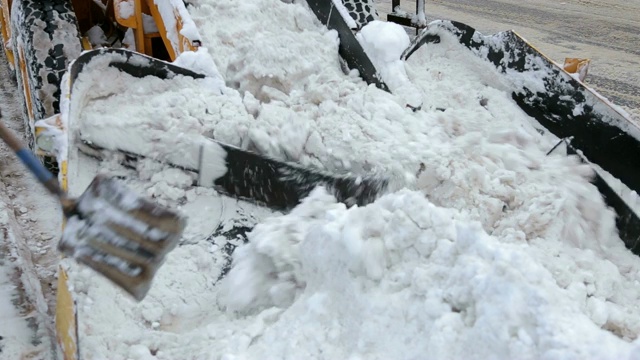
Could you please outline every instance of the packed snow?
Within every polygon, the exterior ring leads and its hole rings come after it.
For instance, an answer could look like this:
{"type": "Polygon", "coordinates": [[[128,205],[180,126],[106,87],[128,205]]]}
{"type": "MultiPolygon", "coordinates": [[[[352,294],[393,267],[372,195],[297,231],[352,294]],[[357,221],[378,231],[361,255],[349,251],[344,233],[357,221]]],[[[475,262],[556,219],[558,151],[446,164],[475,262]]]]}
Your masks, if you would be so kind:
{"type": "MultiPolygon", "coordinates": [[[[8,295],[0,297],[0,354],[9,358],[19,358],[20,354],[32,351],[34,347],[30,342],[33,335],[28,326],[27,322],[17,309],[14,304],[20,301],[19,297],[20,295],[14,278],[19,276],[17,267],[14,259],[9,258],[10,253],[8,244],[10,240],[8,231],[2,239],[4,243],[1,249],[8,252],[0,257],[0,293],[8,295]]],[[[4,203],[0,203],[0,226],[4,230],[8,224],[8,209],[4,203]]]]}
{"type": "Polygon", "coordinates": [[[127,19],[134,15],[135,13],[135,5],[134,1],[130,0],[122,0],[124,1],[119,1],[116,3],[116,7],[117,15],[123,19],[127,19]]]}
{"type": "Polygon", "coordinates": [[[154,3],[163,20],[165,28],[167,32],[167,36],[175,52],[179,53],[183,45],[179,43],[183,40],[178,35],[183,36],[190,44],[195,45],[195,42],[200,42],[200,36],[197,28],[189,16],[183,1],[175,0],[163,0],[165,1],[154,0],[154,3]],[[176,19],[176,14],[180,15],[180,23],[176,19]],[[180,28],[178,33],[179,26],[180,28]]]}
{"type": "MultiPolygon", "coordinates": [[[[129,177],[128,185],[164,204],[177,207],[190,218],[181,246],[169,254],[146,299],[138,304],[93,271],[65,260],[77,301],[81,352],[89,359],[292,359],[315,358],[381,359],[396,358],[636,358],[640,356],[640,260],[626,249],[616,233],[613,211],[607,209],[597,189],[589,183],[590,168],[558,152],[546,155],[557,140],[539,135],[537,124],[512,101],[504,76],[444,34],[441,43],[422,47],[402,66],[423,106],[419,112],[408,109],[402,92],[390,94],[365,83],[353,72],[343,75],[337,55],[337,34],[321,26],[305,4],[267,1],[198,0],[188,9],[217,68],[198,59],[184,60],[214,76],[199,80],[185,77],[137,79],[113,69],[87,67],[77,81],[75,91],[88,94],[70,105],[74,143],[86,141],[105,148],[137,152],[149,157],[131,170],[118,165],[118,154],[107,154],[101,163],[69,147],[70,187],[81,192],[98,171],[129,177]],[[221,196],[213,189],[192,186],[195,174],[155,162],[188,156],[184,149],[207,137],[279,158],[334,171],[384,175],[402,179],[405,189],[390,193],[368,206],[347,208],[320,188],[287,215],[221,196]],[[219,281],[227,263],[222,250],[227,240],[215,229],[254,225],[247,244],[236,249],[232,270],[219,281]]],[[[393,38],[393,30],[376,24],[381,32],[393,38]]]]}

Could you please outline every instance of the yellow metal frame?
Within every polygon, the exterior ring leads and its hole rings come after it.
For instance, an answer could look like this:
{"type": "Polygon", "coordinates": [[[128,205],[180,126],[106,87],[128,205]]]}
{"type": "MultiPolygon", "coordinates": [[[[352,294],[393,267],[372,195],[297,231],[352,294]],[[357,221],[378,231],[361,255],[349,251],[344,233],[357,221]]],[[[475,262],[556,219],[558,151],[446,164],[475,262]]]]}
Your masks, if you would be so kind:
{"type": "Polygon", "coordinates": [[[563,69],[568,72],[572,74],[578,74],[580,81],[584,81],[588,73],[590,63],[590,59],[576,58],[566,58],[563,65],[563,69]]]}
{"type": "MultiPolygon", "coordinates": [[[[78,341],[78,325],[76,305],[71,292],[69,289],[68,276],[64,268],[60,265],[58,273],[58,280],[56,298],[55,320],[56,338],[64,360],[80,360],[78,341]]],[[[64,191],[68,191],[68,163],[67,159],[60,159],[59,177],[60,185],[64,191]]],[[[64,77],[68,80],[66,84],[61,84],[63,96],[68,100],[70,99],[70,85],[68,77],[64,77]]],[[[64,131],[61,120],[59,116],[55,122],[55,126],[64,131]]],[[[64,230],[65,222],[63,217],[62,229],[64,230]]]]}
{"type": "Polygon", "coordinates": [[[79,360],[78,334],[76,306],[68,285],[68,275],[64,269],[60,266],[58,276],[58,289],[56,299],[56,311],[55,315],[56,339],[60,347],[64,360],[79,360]]]}
{"type": "Polygon", "coordinates": [[[174,9],[174,17],[176,21],[176,32],[178,35],[178,48],[175,49],[167,35],[167,29],[157,6],[153,0],[133,0],[134,4],[134,14],[127,18],[121,18],[118,9],[120,3],[127,2],[127,0],[115,0],[114,5],[115,19],[121,25],[133,29],[136,46],[136,51],[153,57],[151,46],[151,39],[155,37],[161,37],[172,62],[184,51],[194,51],[198,48],[189,39],[181,34],[183,24],[183,20],[177,9],[174,9]],[[158,29],[158,33],[145,33],[143,23],[143,14],[147,14],[152,16],[158,29]]]}
{"type": "MultiPolygon", "coordinates": [[[[4,44],[8,44],[11,38],[10,17],[10,12],[12,0],[0,0],[0,39],[4,44]]],[[[13,50],[10,49],[4,46],[8,62],[11,69],[15,69],[15,59],[13,50]]]]}
{"type": "Polygon", "coordinates": [[[32,101],[31,92],[29,85],[28,78],[28,73],[26,67],[26,62],[23,49],[19,47],[18,51],[19,59],[19,70],[21,74],[23,88],[23,92],[26,100],[27,112],[29,118],[29,122],[32,123],[35,118],[32,101]]]}

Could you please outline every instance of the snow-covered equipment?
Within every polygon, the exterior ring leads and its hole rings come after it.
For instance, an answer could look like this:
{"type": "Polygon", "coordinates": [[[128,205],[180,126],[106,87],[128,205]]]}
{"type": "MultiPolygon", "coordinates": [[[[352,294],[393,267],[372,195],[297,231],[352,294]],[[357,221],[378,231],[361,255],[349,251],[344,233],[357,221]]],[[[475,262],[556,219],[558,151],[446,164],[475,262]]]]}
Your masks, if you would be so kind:
{"type": "Polygon", "coordinates": [[[174,211],[160,206],[142,197],[119,183],[117,179],[101,175],[96,176],[88,188],[78,199],[69,198],[59,185],[56,179],[35,156],[4,124],[0,122],[0,136],[12,149],[24,164],[49,191],[59,199],[67,222],[64,232],[58,245],[60,251],[97,271],[125,290],[139,301],[146,296],[157,269],[162,265],[165,255],[176,246],[186,225],[186,219],[174,211]]]}
{"type": "Polygon", "coordinates": [[[621,237],[630,250],[640,256],[640,217],[613,188],[601,173],[606,171],[633,191],[640,192],[640,165],[636,155],[640,153],[640,127],[622,111],[586,85],[579,79],[581,75],[576,63],[576,75],[571,74],[540,52],[514,31],[507,31],[488,36],[463,23],[452,21],[435,21],[416,37],[402,55],[403,61],[408,61],[413,53],[423,46],[437,46],[442,36],[453,36],[474,54],[493,65],[509,77],[513,100],[530,116],[536,119],[541,126],[540,130],[543,134],[549,132],[561,139],[567,139],[569,153],[579,153],[583,161],[595,164],[601,168],[595,168],[593,182],[598,188],[608,205],[614,209],[618,215],[616,222],[621,237]]]}
{"type": "MultiPolygon", "coordinates": [[[[386,178],[378,176],[354,176],[349,174],[339,175],[290,162],[280,160],[205,137],[195,137],[193,142],[189,142],[179,148],[153,159],[177,168],[197,174],[196,185],[214,188],[222,193],[235,198],[250,201],[277,210],[289,210],[296,206],[318,186],[322,186],[339,201],[349,205],[365,205],[372,202],[387,189],[388,183],[386,178]]],[[[205,76],[192,71],[154,58],[124,49],[101,49],[84,53],[71,64],[69,81],[71,97],[73,96],[75,80],[89,67],[88,73],[99,73],[111,68],[138,78],[150,76],[160,79],[172,78],[178,75],[201,79],[205,76]]],[[[125,155],[121,160],[129,166],[134,166],[138,161],[150,156],[137,150],[136,144],[123,142],[113,146],[98,143],[100,139],[95,139],[91,142],[84,140],[79,149],[96,157],[101,157],[100,150],[110,150],[119,152],[125,155]]],[[[83,138],[82,132],[76,137],[83,138]]]]}
{"type": "Polygon", "coordinates": [[[143,300],[151,286],[154,275],[162,264],[166,255],[177,245],[186,225],[186,218],[172,210],[160,206],[123,186],[117,179],[99,175],[92,182],[86,191],[74,202],[65,207],[67,222],[58,247],[60,251],[99,272],[129,293],[138,301],[143,300]]]}
{"type": "MultiPolygon", "coordinates": [[[[548,58],[514,31],[507,31],[487,36],[460,22],[436,20],[426,25],[404,50],[398,59],[404,62],[411,61],[411,55],[423,46],[438,47],[442,37],[453,37],[477,56],[493,65],[509,79],[513,99],[523,111],[539,122],[542,136],[548,132],[560,139],[566,139],[568,154],[578,153],[583,161],[595,164],[593,180],[608,205],[614,209],[617,215],[616,224],[622,240],[631,251],[640,255],[640,217],[625,200],[610,182],[603,170],[620,181],[632,192],[640,193],[640,166],[636,157],[640,150],[640,127],[625,113],[582,82],[586,73],[587,60],[577,61],[573,70],[570,61],[566,69],[548,58]]],[[[319,19],[329,28],[338,31],[341,40],[340,53],[351,69],[357,69],[365,81],[387,91],[402,88],[407,88],[407,84],[388,86],[396,80],[386,75],[384,66],[361,47],[351,45],[356,38],[362,39],[361,34],[365,28],[376,22],[376,13],[366,10],[373,7],[373,3],[366,0],[354,0],[344,1],[350,8],[330,0],[309,0],[309,5],[319,19]]]]}
{"type": "MultiPolygon", "coordinates": [[[[121,177],[138,184],[138,190],[154,195],[165,179],[148,186],[152,176],[136,178],[152,162],[159,162],[181,172],[170,191],[180,186],[178,200],[220,205],[222,221],[205,234],[207,239],[222,237],[229,241],[214,251],[230,253],[258,221],[244,221],[264,209],[235,199],[247,200],[281,211],[293,208],[317,185],[326,186],[332,196],[345,203],[363,205],[371,202],[388,187],[387,180],[362,172],[358,174],[337,175],[333,172],[302,166],[293,159],[266,155],[268,149],[251,147],[252,143],[231,143],[211,134],[199,137],[178,152],[170,135],[139,144],[124,136],[102,136],[98,127],[93,137],[78,130],[83,120],[79,110],[97,98],[83,98],[88,93],[116,83],[106,74],[95,86],[76,87],[79,75],[116,69],[132,77],[123,92],[145,77],[167,79],[180,76],[202,79],[201,69],[188,69],[144,56],[174,62],[182,54],[206,53],[203,40],[190,17],[186,2],[174,0],[14,0],[1,2],[0,23],[2,42],[24,96],[25,127],[32,149],[46,160],[56,160],[60,168],[60,182],[63,188],[71,176],[69,193],[83,190],[96,172],[85,158],[119,159],[121,164],[135,169],[121,177]],[[230,203],[241,208],[244,218],[226,218],[230,203]],[[81,52],[104,47],[124,48],[98,51],[81,52]],[[39,146],[56,143],[61,151],[51,152],[52,146],[39,146]],[[80,170],[92,176],[75,176],[80,170]],[[107,141],[114,138],[122,141],[116,144],[107,141]]],[[[576,153],[583,161],[592,163],[595,170],[593,181],[609,206],[616,210],[619,236],[634,253],[639,254],[640,222],[636,213],[611,182],[618,179],[628,190],[640,192],[640,167],[633,157],[639,151],[638,129],[625,114],[582,83],[587,68],[563,69],[547,58],[513,31],[485,37],[466,25],[454,22],[426,22],[423,0],[416,0],[416,15],[401,12],[398,0],[393,0],[392,19],[421,30],[411,42],[403,28],[400,35],[376,32],[380,23],[373,0],[308,0],[306,4],[323,25],[337,32],[340,41],[337,45],[344,73],[351,77],[353,69],[369,84],[398,96],[412,111],[419,112],[424,98],[403,68],[416,59],[415,51],[441,50],[447,40],[454,39],[487,63],[494,65],[511,83],[510,91],[519,107],[537,121],[537,129],[542,136],[557,137],[569,154],[576,153]]],[[[69,291],[65,270],[60,268],[56,325],[64,359],[80,358],[76,308],[73,300],[78,290],[69,291]]],[[[241,106],[230,105],[219,117],[235,120],[234,111],[251,112],[255,102],[269,102],[247,96],[241,106]]],[[[280,90],[266,86],[274,97],[267,99],[295,107],[280,90]]],[[[221,41],[235,44],[234,32],[219,31],[215,36],[226,37],[221,41]]],[[[196,113],[183,102],[177,102],[176,110],[196,113]]],[[[226,76],[232,76],[238,64],[226,63],[226,76]]],[[[239,122],[233,132],[238,139],[244,130],[239,122]]],[[[151,132],[154,118],[149,120],[141,131],[151,132]]],[[[300,14],[307,10],[301,2],[293,2],[300,14]]],[[[419,174],[436,170],[420,165],[419,174]]],[[[371,104],[370,98],[364,97],[362,111],[371,104]]],[[[154,122],[161,130],[167,118],[154,122]]],[[[435,107],[448,120],[447,109],[435,107]]],[[[370,157],[366,165],[370,166],[380,159],[370,157]]],[[[212,223],[211,215],[197,221],[212,223]]],[[[324,33],[325,37],[333,39],[334,33],[324,33]]],[[[213,15],[214,5],[206,9],[213,15]]],[[[162,167],[162,175],[171,172],[162,167]]],[[[381,92],[372,87],[366,91],[381,92]]]]}

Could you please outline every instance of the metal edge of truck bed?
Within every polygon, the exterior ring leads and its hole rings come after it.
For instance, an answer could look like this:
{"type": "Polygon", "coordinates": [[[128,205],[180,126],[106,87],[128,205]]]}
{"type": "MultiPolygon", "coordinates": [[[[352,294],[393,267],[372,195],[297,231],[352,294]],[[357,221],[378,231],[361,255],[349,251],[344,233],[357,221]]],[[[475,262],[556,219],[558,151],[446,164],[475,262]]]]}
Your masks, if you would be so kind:
{"type": "MultiPolygon", "coordinates": [[[[558,65],[513,31],[506,31],[490,35],[484,35],[467,25],[459,22],[438,20],[433,22],[415,38],[402,55],[402,59],[406,60],[423,45],[441,43],[440,34],[446,33],[450,34],[477,56],[491,63],[508,78],[513,80],[512,97],[519,107],[547,130],[559,138],[566,139],[570,144],[568,153],[579,155],[582,161],[596,164],[634,191],[640,193],[640,128],[599,94],[574,78],[558,65]],[[543,74],[544,92],[529,87],[524,80],[533,72],[543,74]]],[[[620,237],[634,254],[640,255],[640,219],[637,214],[601,175],[594,169],[595,175],[591,182],[597,187],[608,205],[614,209],[617,215],[616,222],[620,237]]]]}
{"type": "MultiPolygon", "coordinates": [[[[67,106],[73,93],[74,83],[84,68],[97,56],[112,55],[113,63],[108,64],[136,77],[153,76],[161,78],[170,78],[176,75],[183,75],[198,78],[204,78],[204,75],[189,70],[169,63],[158,60],[151,61],[149,57],[134,52],[118,49],[104,49],[84,52],[70,64],[68,73],[63,84],[62,95],[67,98],[67,106]]],[[[68,283],[68,275],[65,269],[59,266],[57,301],[55,316],[56,335],[61,357],[65,360],[74,360],[81,359],[80,342],[78,331],[77,311],[74,298],[68,283]]],[[[61,183],[66,185],[68,181],[68,166],[66,158],[57,158],[61,165],[60,173],[61,183]]],[[[61,112],[70,111],[65,106],[61,106],[61,112]]]]}

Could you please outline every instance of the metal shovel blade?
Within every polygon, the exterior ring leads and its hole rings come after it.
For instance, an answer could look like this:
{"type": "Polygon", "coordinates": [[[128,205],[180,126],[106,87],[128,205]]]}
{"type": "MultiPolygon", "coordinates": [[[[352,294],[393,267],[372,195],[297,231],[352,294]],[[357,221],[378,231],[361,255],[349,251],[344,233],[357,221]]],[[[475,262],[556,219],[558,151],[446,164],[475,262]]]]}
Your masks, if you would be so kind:
{"type": "Polygon", "coordinates": [[[154,275],[163,262],[165,255],[177,245],[186,225],[186,219],[173,211],[158,205],[136,194],[117,180],[99,174],[84,192],[70,208],[67,223],[58,247],[61,252],[92,268],[118,285],[139,301],[145,297],[150,287],[154,275]]]}

